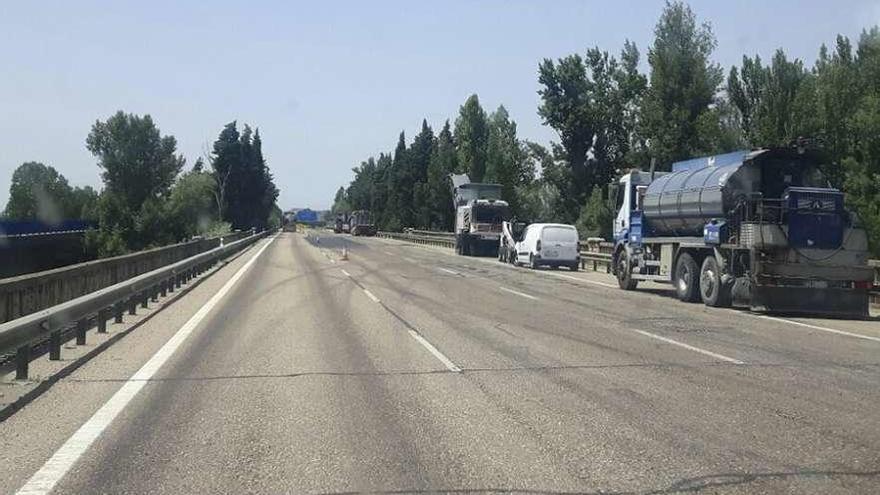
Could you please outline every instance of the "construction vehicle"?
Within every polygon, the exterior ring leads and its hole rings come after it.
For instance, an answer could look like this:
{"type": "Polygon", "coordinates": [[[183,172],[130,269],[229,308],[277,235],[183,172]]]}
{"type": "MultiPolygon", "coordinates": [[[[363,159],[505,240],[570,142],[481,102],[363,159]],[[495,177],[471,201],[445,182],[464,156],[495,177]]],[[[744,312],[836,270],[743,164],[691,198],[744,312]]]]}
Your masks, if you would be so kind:
{"type": "Polygon", "coordinates": [[[357,210],[352,212],[349,218],[350,233],[354,236],[374,236],[377,232],[377,227],[373,222],[371,212],[367,210],[357,210]]]}
{"type": "Polygon", "coordinates": [[[336,216],[334,226],[334,233],[346,233],[350,232],[350,226],[348,213],[337,213],[336,216]]]}
{"type": "Polygon", "coordinates": [[[502,222],[509,218],[509,207],[507,202],[501,199],[501,184],[472,183],[466,174],[453,174],[452,181],[454,207],[456,211],[455,228],[455,249],[457,254],[469,256],[485,254],[493,256],[497,255],[498,246],[502,230],[502,222]]]}
{"type": "Polygon", "coordinates": [[[633,171],[620,178],[616,195],[618,211],[614,226],[615,247],[612,257],[612,269],[622,290],[634,290],[640,281],[672,282],[679,300],[703,303],[709,306],[746,305],[754,311],[815,314],[848,317],[867,317],[870,288],[874,276],[868,264],[867,235],[856,216],[844,208],[844,193],[829,186],[820,169],[824,154],[802,142],[790,147],[741,151],[673,163],[671,173],[633,171]]]}

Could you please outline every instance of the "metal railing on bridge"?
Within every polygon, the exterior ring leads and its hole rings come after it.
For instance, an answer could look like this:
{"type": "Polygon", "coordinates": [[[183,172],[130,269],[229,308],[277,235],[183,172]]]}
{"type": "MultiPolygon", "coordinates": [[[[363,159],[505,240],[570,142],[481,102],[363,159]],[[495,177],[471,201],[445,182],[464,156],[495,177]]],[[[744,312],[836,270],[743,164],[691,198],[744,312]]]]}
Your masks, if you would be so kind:
{"type": "Polygon", "coordinates": [[[85,345],[87,329],[96,325],[100,334],[106,332],[106,324],[111,315],[118,324],[123,321],[123,314],[127,308],[129,314],[135,315],[138,304],[145,309],[150,300],[154,302],[206,270],[222,259],[248,246],[268,234],[268,230],[231,242],[225,242],[211,249],[132,277],[125,280],[7,322],[0,324],[0,356],[7,356],[15,352],[16,379],[26,379],[28,375],[28,365],[32,357],[32,346],[47,342],[51,360],[59,360],[63,337],[75,331],[77,345],[85,345]]]}

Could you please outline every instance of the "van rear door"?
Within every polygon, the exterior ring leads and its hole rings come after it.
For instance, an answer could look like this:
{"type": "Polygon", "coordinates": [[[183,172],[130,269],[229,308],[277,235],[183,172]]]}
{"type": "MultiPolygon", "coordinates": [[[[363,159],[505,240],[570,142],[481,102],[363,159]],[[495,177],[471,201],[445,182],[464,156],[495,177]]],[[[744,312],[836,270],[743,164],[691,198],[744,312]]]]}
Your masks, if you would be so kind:
{"type": "Polygon", "coordinates": [[[542,229],[541,238],[542,245],[541,254],[542,259],[550,260],[569,261],[573,261],[577,259],[578,253],[578,236],[577,231],[574,227],[568,226],[546,226],[542,229]]]}

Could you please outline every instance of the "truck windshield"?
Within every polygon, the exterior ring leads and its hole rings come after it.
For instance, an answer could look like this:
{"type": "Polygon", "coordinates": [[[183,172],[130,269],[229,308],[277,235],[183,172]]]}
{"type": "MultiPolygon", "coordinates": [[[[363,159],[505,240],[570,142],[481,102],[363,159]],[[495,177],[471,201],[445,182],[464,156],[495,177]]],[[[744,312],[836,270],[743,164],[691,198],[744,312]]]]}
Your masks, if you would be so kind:
{"type": "Polygon", "coordinates": [[[577,242],[578,238],[576,230],[572,228],[562,227],[545,227],[542,233],[542,237],[545,242],[577,242]]]}
{"type": "Polygon", "coordinates": [[[508,212],[506,207],[496,206],[482,206],[473,208],[474,221],[478,223],[491,223],[493,224],[500,223],[508,218],[508,212]]]}

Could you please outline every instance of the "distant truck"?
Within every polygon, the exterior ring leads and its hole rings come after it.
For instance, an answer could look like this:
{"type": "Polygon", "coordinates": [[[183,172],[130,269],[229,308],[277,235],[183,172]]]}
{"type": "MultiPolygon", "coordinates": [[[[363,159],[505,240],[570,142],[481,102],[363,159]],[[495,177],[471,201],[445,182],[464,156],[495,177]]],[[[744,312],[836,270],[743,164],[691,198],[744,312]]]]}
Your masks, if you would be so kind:
{"type": "Polygon", "coordinates": [[[856,216],[844,208],[844,193],[829,186],[819,169],[823,154],[803,146],[742,151],[673,163],[670,174],[633,171],[620,178],[616,198],[618,210],[613,229],[615,241],[611,268],[623,290],[632,290],[643,280],[673,283],[679,299],[713,306],[746,305],[757,311],[816,314],[849,317],[867,317],[873,271],[868,265],[867,237],[856,216]]]}
{"type": "Polygon", "coordinates": [[[374,222],[373,223],[371,212],[367,210],[357,210],[352,212],[349,218],[350,233],[354,236],[374,236],[377,232],[377,228],[374,222]]]}
{"type": "Polygon", "coordinates": [[[349,217],[347,213],[337,213],[334,224],[334,233],[346,233],[350,231],[349,217]]]}
{"type": "Polygon", "coordinates": [[[501,184],[472,183],[466,174],[452,175],[453,199],[456,212],[455,221],[455,250],[457,254],[469,256],[482,254],[496,256],[502,231],[502,222],[509,219],[509,204],[501,199],[501,184]]]}

